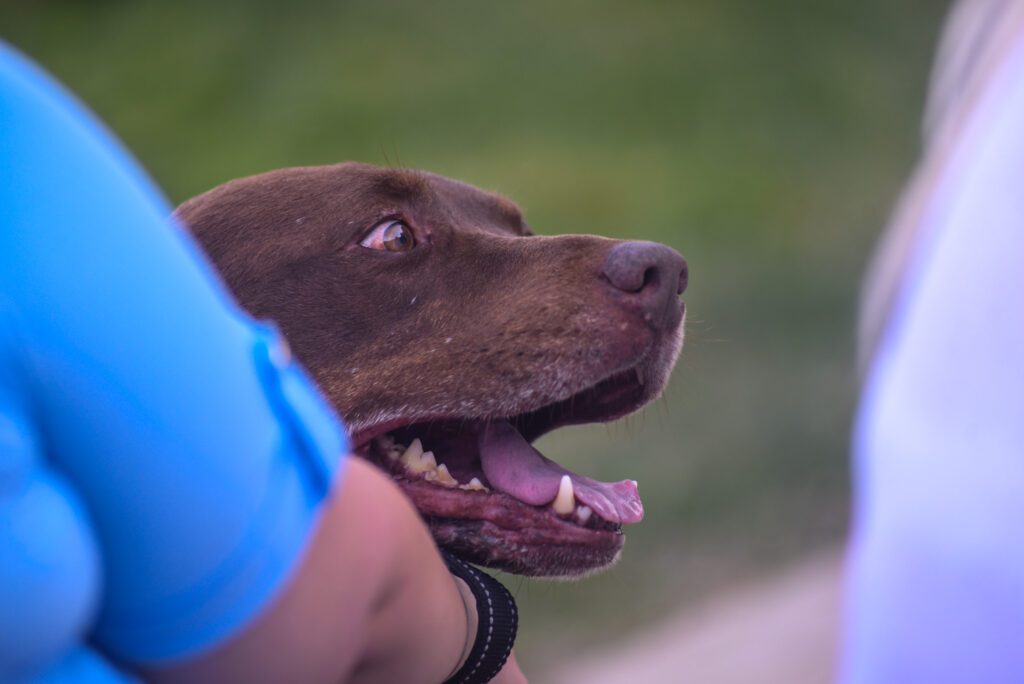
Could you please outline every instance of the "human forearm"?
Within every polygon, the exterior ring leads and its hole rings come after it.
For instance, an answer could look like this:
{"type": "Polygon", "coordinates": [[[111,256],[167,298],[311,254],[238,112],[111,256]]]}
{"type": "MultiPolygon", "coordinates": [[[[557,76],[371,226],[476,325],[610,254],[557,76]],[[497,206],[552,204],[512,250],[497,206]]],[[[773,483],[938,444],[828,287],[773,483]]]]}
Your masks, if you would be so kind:
{"type": "Polygon", "coordinates": [[[397,487],[368,464],[353,458],[340,486],[325,511],[300,567],[277,599],[257,621],[227,643],[191,662],[149,673],[154,679],[170,681],[292,681],[296,682],[375,681],[440,682],[453,672],[464,655],[467,634],[466,609],[454,579],[447,571],[422,522],[397,487]]]}

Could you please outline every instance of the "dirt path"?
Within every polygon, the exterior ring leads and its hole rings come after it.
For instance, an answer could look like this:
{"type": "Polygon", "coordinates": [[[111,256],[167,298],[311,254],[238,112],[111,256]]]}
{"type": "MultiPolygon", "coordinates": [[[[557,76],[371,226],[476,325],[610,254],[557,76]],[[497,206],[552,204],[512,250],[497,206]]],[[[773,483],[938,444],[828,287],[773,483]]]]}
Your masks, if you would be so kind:
{"type": "Polygon", "coordinates": [[[841,554],[834,550],[809,557],[783,573],[678,614],[613,650],[580,659],[573,665],[536,678],[537,682],[564,684],[648,684],[686,682],[705,684],[817,684],[833,680],[840,599],[841,554]]]}

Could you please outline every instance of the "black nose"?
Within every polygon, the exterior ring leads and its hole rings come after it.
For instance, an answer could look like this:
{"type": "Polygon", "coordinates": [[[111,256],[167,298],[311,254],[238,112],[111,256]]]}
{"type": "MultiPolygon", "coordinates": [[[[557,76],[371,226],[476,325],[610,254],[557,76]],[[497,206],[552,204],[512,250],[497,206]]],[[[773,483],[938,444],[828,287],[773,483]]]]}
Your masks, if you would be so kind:
{"type": "Polygon", "coordinates": [[[634,241],[619,243],[610,250],[603,265],[602,273],[616,290],[629,295],[629,300],[642,308],[652,323],[669,327],[674,319],[677,323],[680,313],[676,298],[685,291],[688,281],[688,268],[685,260],[678,252],[666,246],[651,242],[634,241]]]}

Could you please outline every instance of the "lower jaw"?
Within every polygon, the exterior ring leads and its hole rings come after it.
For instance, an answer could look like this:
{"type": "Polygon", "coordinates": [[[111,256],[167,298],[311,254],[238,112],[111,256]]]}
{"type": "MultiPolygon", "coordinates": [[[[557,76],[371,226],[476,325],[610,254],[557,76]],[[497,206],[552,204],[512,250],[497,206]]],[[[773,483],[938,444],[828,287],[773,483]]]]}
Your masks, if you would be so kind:
{"type": "Polygon", "coordinates": [[[591,531],[590,534],[605,538],[584,543],[568,541],[563,538],[547,539],[535,530],[508,530],[485,520],[463,520],[427,518],[427,522],[438,545],[463,559],[485,567],[524,576],[534,577],[571,579],[593,574],[614,564],[619,558],[624,542],[624,536],[621,532],[591,531]]]}
{"type": "Polygon", "coordinates": [[[483,493],[452,492],[450,497],[439,491],[436,485],[398,480],[399,484],[414,503],[428,525],[438,545],[466,560],[490,568],[530,577],[573,578],[597,572],[615,563],[621,553],[625,539],[620,527],[614,529],[586,527],[553,515],[547,510],[483,493]]]}

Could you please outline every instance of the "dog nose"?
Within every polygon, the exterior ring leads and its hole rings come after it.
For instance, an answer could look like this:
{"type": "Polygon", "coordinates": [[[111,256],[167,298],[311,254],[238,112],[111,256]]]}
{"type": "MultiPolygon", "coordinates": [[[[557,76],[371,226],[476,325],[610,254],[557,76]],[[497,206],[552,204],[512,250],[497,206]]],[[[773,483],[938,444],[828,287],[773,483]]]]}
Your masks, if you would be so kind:
{"type": "Polygon", "coordinates": [[[631,300],[637,302],[646,313],[652,316],[665,316],[661,321],[667,327],[678,314],[675,306],[670,306],[670,302],[685,291],[688,283],[688,269],[685,259],[674,249],[657,243],[640,241],[618,243],[609,251],[601,272],[616,289],[630,296],[631,300]]]}

